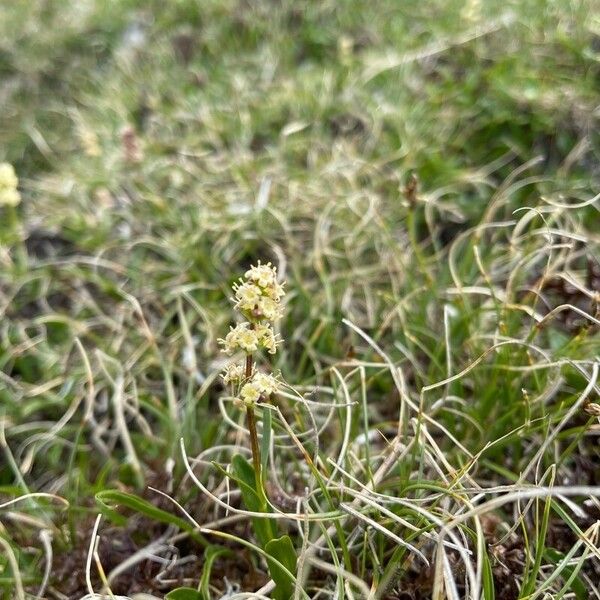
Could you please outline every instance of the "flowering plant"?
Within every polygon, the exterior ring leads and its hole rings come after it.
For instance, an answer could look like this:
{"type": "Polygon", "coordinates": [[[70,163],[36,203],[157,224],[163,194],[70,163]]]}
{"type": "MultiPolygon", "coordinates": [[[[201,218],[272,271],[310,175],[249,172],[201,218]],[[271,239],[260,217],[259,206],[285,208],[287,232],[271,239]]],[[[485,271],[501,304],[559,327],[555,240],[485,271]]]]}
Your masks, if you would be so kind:
{"type": "Polygon", "coordinates": [[[277,281],[277,269],[269,263],[263,265],[259,262],[257,266],[252,266],[239,281],[233,285],[234,299],[234,307],[246,320],[231,328],[226,337],[218,340],[222,347],[222,351],[231,356],[241,351],[245,354],[245,363],[234,362],[226,366],[221,376],[224,384],[230,386],[237,404],[246,408],[257,486],[261,481],[259,448],[254,409],[258,401],[267,399],[281,388],[279,375],[259,371],[253,359],[253,353],[262,349],[273,355],[281,341],[275,333],[273,328],[274,322],[282,317],[281,299],[285,295],[284,286],[277,281]]]}

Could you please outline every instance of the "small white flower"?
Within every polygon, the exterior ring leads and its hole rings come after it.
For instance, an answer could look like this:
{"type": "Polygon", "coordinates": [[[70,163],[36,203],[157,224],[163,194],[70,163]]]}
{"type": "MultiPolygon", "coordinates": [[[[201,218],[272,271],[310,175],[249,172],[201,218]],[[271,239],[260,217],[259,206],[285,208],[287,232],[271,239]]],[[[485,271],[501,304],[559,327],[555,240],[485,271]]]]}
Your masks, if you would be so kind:
{"type": "Polygon", "coordinates": [[[257,350],[259,345],[259,340],[257,335],[255,331],[251,329],[243,329],[239,331],[237,338],[237,345],[243,350],[248,353],[253,352],[257,350]]]}
{"type": "Polygon", "coordinates": [[[225,339],[219,339],[217,342],[224,346],[223,351],[229,355],[233,354],[237,349],[241,349],[248,353],[256,351],[259,345],[259,340],[255,331],[250,328],[250,324],[246,322],[238,325],[234,328],[231,328],[225,339]]]}
{"type": "Polygon", "coordinates": [[[265,349],[271,354],[276,354],[276,347],[279,342],[272,328],[269,324],[258,324],[255,330],[259,339],[261,346],[265,349]]]}
{"type": "Polygon", "coordinates": [[[231,384],[235,385],[238,384],[245,379],[245,368],[240,364],[233,363],[225,367],[224,371],[221,373],[221,377],[225,385],[231,384]]]}
{"type": "Polygon", "coordinates": [[[255,283],[262,289],[264,293],[270,296],[274,299],[278,299],[285,294],[282,285],[277,282],[277,269],[269,263],[262,265],[259,260],[258,266],[253,266],[245,273],[245,277],[249,280],[255,283]]]}
{"type": "Polygon", "coordinates": [[[235,297],[235,308],[241,312],[251,322],[257,324],[263,321],[274,321],[282,317],[281,298],[285,293],[282,285],[277,282],[276,268],[269,263],[263,265],[259,262],[257,266],[252,266],[245,274],[246,281],[240,277],[240,282],[233,285],[235,297]]]}
{"type": "Polygon", "coordinates": [[[281,298],[281,297],[285,295],[285,292],[282,285],[276,282],[273,285],[269,286],[264,289],[266,295],[267,295],[274,300],[278,302],[281,298]]]}
{"type": "Polygon", "coordinates": [[[218,339],[218,343],[223,346],[222,351],[231,356],[236,350],[242,350],[248,354],[255,352],[260,348],[264,348],[271,354],[276,354],[276,348],[280,341],[275,334],[270,324],[266,323],[257,323],[252,326],[247,321],[229,329],[231,330],[224,339],[218,339]]]}
{"type": "Polygon", "coordinates": [[[257,283],[260,287],[265,288],[270,286],[276,283],[277,274],[276,273],[276,267],[271,266],[270,262],[263,266],[259,261],[257,266],[252,266],[245,274],[246,278],[257,283]]]}
{"type": "Polygon", "coordinates": [[[243,403],[247,405],[251,405],[255,403],[259,399],[261,394],[261,390],[257,384],[252,381],[243,385],[240,393],[240,397],[243,403]]]}
{"type": "Polygon", "coordinates": [[[262,317],[269,321],[274,321],[280,319],[282,316],[282,312],[281,305],[268,296],[261,297],[256,310],[262,317]]]}
{"type": "Polygon", "coordinates": [[[13,166],[8,163],[0,163],[0,205],[11,206],[15,206],[19,204],[21,200],[20,194],[17,188],[18,184],[18,179],[13,166]]]}
{"type": "Polygon", "coordinates": [[[261,391],[262,394],[268,396],[278,391],[279,387],[279,382],[276,377],[271,374],[265,374],[260,372],[255,374],[252,381],[256,384],[261,391]]]}
{"type": "Polygon", "coordinates": [[[256,285],[250,282],[247,282],[240,285],[234,286],[235,296],[237,302],[235,308],[245,311],[252,311],[260,300],[261,296],[261,289],[256,285]]]}
{"type": "Polygon", "coordinates": [[[262,395],[267,397],[279,390],[280,386],[278,379],[274,375],[257,372],[253,374],[252,379],[243,385],[240,391],[240,396],[239,400],[241,404],[248,406],[252,405],[258,401],[262,395]]]}

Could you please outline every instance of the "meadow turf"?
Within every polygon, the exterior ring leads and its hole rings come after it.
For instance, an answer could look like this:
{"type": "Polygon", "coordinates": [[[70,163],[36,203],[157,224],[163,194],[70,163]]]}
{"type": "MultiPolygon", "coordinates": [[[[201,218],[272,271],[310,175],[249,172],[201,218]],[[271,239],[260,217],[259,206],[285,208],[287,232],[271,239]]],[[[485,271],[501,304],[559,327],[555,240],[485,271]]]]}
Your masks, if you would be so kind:
{"type": "Polygon", "coordinates": [[[253,263],[272,261],[286,281],[285,316],[277,327],[284,341],[273,365],[292,388],[258,411],[267,493],[280,533],[288,533],[298,558],[290,578],[294,599],[600,599],[600,211],[600,10],[593,0],[330,1],[314,2],[225,0],[119,1],[32,0],[0,3],[0,160],[15,165],[23,199],[14,218],[0,206],[0,598],[78,599],[92,593],[161,598],[179,586],[197,589],[200,599],[281,597],[282,584],[261,546],[259,518],[250,516],[239,483],[230,478],[234,454],[250,455],[244,415],[229,399],[218,375],[227,360],[216,343],[233,322],[230,285],[253,263]]]}

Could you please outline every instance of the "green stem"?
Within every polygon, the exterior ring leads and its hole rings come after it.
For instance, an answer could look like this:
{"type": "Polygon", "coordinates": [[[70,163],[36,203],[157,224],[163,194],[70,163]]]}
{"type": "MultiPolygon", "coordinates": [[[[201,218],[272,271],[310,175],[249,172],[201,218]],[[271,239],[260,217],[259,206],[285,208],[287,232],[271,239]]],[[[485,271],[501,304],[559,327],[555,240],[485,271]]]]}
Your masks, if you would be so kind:
{"type": "Polygon", "coordinates": [[[8,206],[7,209],[9,227],[16,237],[15,244],[15,250],[16,256],[14,261],[18,271],[22,273],[26,271],[27,269],[28,258],[24,240],[21,234],[22,226],[18,214],[16,206],[8,206]]]}
{"type": "Polygon", "coordinates": [[[424,256],[418,240],[417,229],[417,225],[415,212],[416,208],[412,206],[408,209],[407,220],[407,227],[409,235],[409,240],[413,250],[420,272],[424,274],[430,284],[434,281],[427,267],[425,258],[424,256]]]}

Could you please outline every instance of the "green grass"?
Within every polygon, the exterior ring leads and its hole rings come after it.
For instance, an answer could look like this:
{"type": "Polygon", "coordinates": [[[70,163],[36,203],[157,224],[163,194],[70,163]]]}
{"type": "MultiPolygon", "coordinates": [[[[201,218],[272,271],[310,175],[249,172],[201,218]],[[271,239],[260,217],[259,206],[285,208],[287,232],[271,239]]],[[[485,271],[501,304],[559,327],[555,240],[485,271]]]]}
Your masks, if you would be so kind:
{"type": "Polygon", "coordinates": [[[0,159],[16,166],[23,198],[14,227],[0,206],[0,597],[78,599],[87,593],[86,568],[94,592],[105,593],[99,562],[114,594],[150,593],[159,598],[185,584],[216,600],[229,591],[272,593],[268,564],[236,487],[224,474],[236,452],[249,456],[243,414],[228,401],[217,376],[225,361],[216,343],[231,323],[230,285],[252,262],[272,260],[287,281],[286,315],[279,327],[285,341],[274,365],[301,395],[279,396],[272,417],[272,450],[266,471],[268,499],[283,515],[277,522],[280,532],[288,532],[298,553],[295,598],[485,598],[598,598],[600,463],[598,444],[600,253],[598,97],[600,90],[600,13],[592,0],[510,2],[283,1],[67,2],[37,1],[0,4],[0,159]],[[416,199],[403,192],[412,172],[419,178],[416,199]],[[92,534],[99,513],[97,559],[92,534]],[[204,529],[194,532],[182,508],[204,529]]]}

